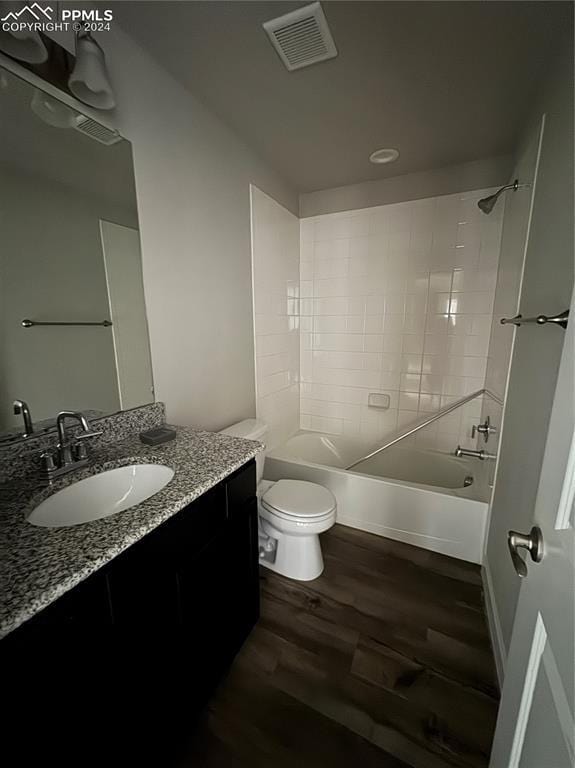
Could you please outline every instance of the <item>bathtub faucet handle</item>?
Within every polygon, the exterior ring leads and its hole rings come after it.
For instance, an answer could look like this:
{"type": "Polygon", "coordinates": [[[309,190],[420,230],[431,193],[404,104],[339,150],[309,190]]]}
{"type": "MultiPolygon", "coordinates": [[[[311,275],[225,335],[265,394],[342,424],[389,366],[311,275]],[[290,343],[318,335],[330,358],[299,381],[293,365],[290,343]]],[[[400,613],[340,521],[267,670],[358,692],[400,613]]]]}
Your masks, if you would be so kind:
{"type": "Polygon", "coordinates": [[[497,431],[495,427],[491,425],[489,416],[487,416],[484,423],[477,425],[472,425],[472,438],[475,438],[476,433],[483,435],[484,441],[488,443],[489,436],[497,431]]]}

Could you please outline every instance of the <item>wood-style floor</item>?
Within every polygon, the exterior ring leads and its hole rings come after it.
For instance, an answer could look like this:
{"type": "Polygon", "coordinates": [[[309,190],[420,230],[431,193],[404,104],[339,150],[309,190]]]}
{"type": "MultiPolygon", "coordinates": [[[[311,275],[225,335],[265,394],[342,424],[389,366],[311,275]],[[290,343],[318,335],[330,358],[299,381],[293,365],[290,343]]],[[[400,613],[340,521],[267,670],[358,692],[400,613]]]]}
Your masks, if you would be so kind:
{"type": "Polygon", "coordinates": [[[326,570],[316,581],[305,583],[288,580],[261,569],[262,616],[206,711],[183,766],[207,768],[407,768],[487,767],[498,704],[498,690],[484,611],[479,567],[338,525],[321,538],[326,570]]]}

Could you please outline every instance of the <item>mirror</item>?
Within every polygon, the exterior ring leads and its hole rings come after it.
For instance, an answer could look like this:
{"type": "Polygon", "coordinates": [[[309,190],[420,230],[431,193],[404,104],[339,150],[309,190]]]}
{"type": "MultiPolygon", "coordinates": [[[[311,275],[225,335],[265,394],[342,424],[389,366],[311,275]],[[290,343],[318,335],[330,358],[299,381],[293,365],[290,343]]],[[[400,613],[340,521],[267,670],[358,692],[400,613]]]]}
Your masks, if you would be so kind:
{"type": "Polygon", "coordinates": [[[14,400],[24,400],[29,405],[36,433],[51,427],[57,413],[63,409],[81,410],[92,418],[154,402],[152,374],[144,296],[131,143],[11,73],[0,70],[0,440],[20,439],[24,430],[22,415],[14,414],[14,400]]]}

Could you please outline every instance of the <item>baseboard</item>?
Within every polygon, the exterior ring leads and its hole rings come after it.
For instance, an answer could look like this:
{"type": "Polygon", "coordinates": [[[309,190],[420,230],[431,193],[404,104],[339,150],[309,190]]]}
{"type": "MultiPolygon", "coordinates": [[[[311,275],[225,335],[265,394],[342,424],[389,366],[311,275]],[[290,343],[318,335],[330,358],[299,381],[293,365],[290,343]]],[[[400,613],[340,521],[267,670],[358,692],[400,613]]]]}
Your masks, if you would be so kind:
{"type": "Polygon", "coordinates": [[[485,604],[492,648],[494,655],[499,686],[501,690],[503,685],[507,656],[494,592],[492,578],[487,561],[483,566],[481,570],[484,593],[485,604]]]}

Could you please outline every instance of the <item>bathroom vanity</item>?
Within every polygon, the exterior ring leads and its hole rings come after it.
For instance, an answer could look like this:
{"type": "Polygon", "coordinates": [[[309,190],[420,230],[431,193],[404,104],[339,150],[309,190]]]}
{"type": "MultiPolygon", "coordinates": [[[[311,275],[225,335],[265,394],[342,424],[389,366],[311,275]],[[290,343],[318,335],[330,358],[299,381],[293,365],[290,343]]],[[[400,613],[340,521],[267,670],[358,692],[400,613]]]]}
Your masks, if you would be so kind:
{"type": "Polygon", "coordinates": [[[0,190],[5,245],[2,368],[6,373],[0,406],[0,677],[4,702],[9,710],[2,722],[3,756],[13,735],[20,765],[88,765],[99,751],[98,765],[144,765],[155,743],[159,751],[152,765],[167,768],[169,747],[185,736],[257,620],[259,612],[257,515],[255,455],[263,448],[262,443],[180,427],[175,440],[161,445],[144,445],[137,435],[165,424],[165,409],[155,401],[143,282],[132,153],[129,141],[83,114],[80,105],[44,92],[38,76],[32,81],[0,66],[3,107],[0,190]],[[134,468],[141,476],[165,477],[137,502],[124,503],[132,491],[109,478],[129,475],[134,468]],[[105,498],[112,504],[110,517],[101,515],[105,498]],[[78,739],[81,751],[71,748],[78,739]]]}
{"type": "MultiPolygon", "coordinates": [[[[161,627],[163,633],[189,635],[188,653],[205,662],[224,663],[231,659],[257,620],[259,607],[257,540],[257,502],[255,496],[255,464],[252,460],[115,557],[22,625],[6,638],[12,642],[50,642],[90,631],[102,632],[110,628],[123,632],[147,631],[151,627],[161,627]]],[[[207,680],[213,676],[205,665],[200,671],[207,680]]]]}
{"type": "MultiPolygon", "coordinates": [[[[19,655],[25,646],[28,651],[43,649],[89,649],[97,636],[110,652],[116,642],[137,644],[138,654],[147,649],[148,654],[161,647],[170,647],[170,666],[179,673],[180,679],[193,679],[193,686],[186,685],[189,712],[199,712],[259,617],[258,557],[257,550],[257,502],[255,498],[255,465],[253,460],[208,491],[22,625],[2,641],[7,651],[14,647],[19,655]]],[[[178,687],[165,689],[176,695],[178,687]]],[[[154,671],[148,663],[148,674],[154,671]]]]}
{"type": "MultiPolygon", "coordinates": [[[[135,463],[157,463],[174,468],[174,479],[158,493],[138,505],[104,519],[73,527],[43,528],[31,525],[26,518],[32,508],[53,489],[34,487],[17,479],[3,487],[5,501],[0,519],[2,550],[2,576],[9,585],[0,602],[1,631],[0,660],[3,672],[18,669],[18,683],[11,692],[15,700],[22,696],[22,706],[39,706],[45,714],[58,701],[79,702],[82,709],[90,703],[93,690],[106,690],[106,712],[139,712],[141,726],[153,713],[154,733],[165,750],[166,738],[160,738],[160,721],[173,730],[181,719],[189,729],[259,617],[259,592],[256,481],[255,456],[262,447],[260,443],[181,428],[175,441],[162,447],[143,446],[136,437],[104,446],[93,458],[104,469],[135,463]],[[46,696],[46,709],[38,704],[46,696]]],[[[79,477],[62,480],[61,485],[77,482],[79,477]]],[[[94,473],[94,466],[79,475],[94,473]]]]}

